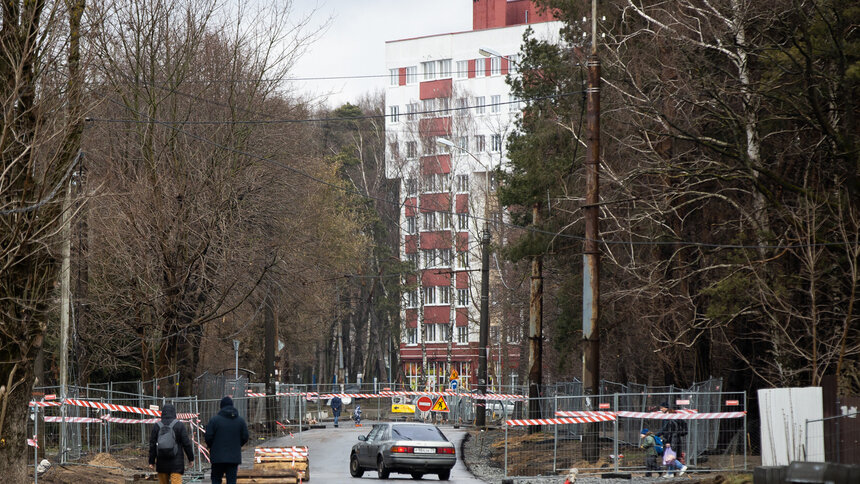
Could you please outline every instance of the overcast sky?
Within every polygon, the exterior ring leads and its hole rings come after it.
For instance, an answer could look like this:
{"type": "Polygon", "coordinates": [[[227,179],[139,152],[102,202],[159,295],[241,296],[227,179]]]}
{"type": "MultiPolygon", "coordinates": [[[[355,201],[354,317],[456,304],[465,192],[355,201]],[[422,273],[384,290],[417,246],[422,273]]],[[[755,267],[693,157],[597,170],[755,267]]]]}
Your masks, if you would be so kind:
{"type": "Polygon", "coordinates": [[[306,55],[299,59],[291,77],[380,76],[373,78],[329,80],[296,81],[296,87],[303,93],[318,96],[328,95],[328,105],[334,107],[356,100],[361,94],[377,89],[383,89],[387,82],[384,54],[386,41],[432,34],[470,30],[472,25],[472,0],[294,0],[295,15],[305,16],[313,12],[311,23],[316,28],[330,19],[330,25],[320,39],[311,45],[306,55]]]}

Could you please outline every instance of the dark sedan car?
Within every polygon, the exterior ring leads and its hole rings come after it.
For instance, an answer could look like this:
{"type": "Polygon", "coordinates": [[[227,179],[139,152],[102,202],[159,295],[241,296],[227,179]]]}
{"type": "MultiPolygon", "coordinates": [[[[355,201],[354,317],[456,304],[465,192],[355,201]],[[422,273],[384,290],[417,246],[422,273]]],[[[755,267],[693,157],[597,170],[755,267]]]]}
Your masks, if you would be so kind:
{"type": "Polygon", "coordinates": [[[437,474],[440,480],[448,480],[456,459],[455,447],[436,426],[422,423],[394,423],[375,424],[368,435],[358,436],[359,442],[352,447],[350,458],[350,472],[353,477],[361,477],[365,470],[376,469],[380,479],[387,479],[391,472],[409,474],[416,479],[420,479],[426,474],[437,474]]]}

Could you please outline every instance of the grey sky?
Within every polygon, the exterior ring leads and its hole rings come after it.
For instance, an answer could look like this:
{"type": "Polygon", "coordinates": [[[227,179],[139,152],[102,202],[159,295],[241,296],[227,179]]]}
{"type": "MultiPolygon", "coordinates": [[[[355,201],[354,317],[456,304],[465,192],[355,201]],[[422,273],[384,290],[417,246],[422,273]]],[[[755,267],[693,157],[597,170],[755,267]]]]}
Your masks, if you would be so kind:
{"type": "Polygon", "coordinates": [[[301,93],[316,96],[328,96],[328,106],[336,107],[348,101],[353,101],[366,92],[384,88],[387,82],[384,60],[385,41],[440,33],[470,30],[472,25],[472,0],[294,0],[295,15],[305,16],[316,9],[310,25],[318,27],[331,17],[330,25],[320,39],[310,46],[306,55],[299,60],[292,73],[293,77],[363,76],[374,75],[382,77],[359,79],[297,81],[295,86],[301,93]]]}

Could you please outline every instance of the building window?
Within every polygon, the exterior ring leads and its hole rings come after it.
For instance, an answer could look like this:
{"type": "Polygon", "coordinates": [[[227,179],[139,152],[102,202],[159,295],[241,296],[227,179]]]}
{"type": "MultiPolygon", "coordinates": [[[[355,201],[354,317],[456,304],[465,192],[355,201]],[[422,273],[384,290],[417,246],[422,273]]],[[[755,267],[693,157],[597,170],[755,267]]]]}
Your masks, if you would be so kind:
{"type": "Polygon", "coordinates": [[[396,106],[389,106],[389,113],[390,121],[393,123],[397,123],[399,120],[399,106],[394,105],[396,106]]]}
{"type": "Polygon", "coordinates": [[[394,68],[396,69],[389,69],[390,75],[390,84],[391,86],[395,86],[399,85],[399,69],[394,68]]]}
{"type": "Polygon", "coordinates": [[[502,146],[501,135],[499,134],[493,134],[491,137],[491,151],[497,152],[501,152],[502,146]]]}
{"type": "Polygon", "coordinates": [[[409,84],[413,84],[417,82],[418,81],[417,76],[417,67],[415,66],[411,66],[406,68],[406,83],[409,84]]]}
{"type": "Polygon", "coordinates": [[[444,59],[438,61],[438,67],[439,75],[438,77],[443,79],[451,77],[451,59],[444,59]]]}
{"type": "Polygon", "coordinates": [[[436,304],[436,286],[427,286],[422,289],[424,289],[424,305],[436,304]]]}
{"type": "Polygon", "coordinates": [[[441,173],[443,174],[438,174],[439,180],[440,191],[450,191],[451,183],[451,178],[450,173],[441,173]]]}
{"type": "MultiPolygon", "coordinates": [[[[408,260],[416,270],[421,268],[420,267],[419,252],[414,252],[412,253],[407,254],[407,258],[408,260]]],[[[417,293],[416,296],[417,298],[417,293]]],[[[417,301],[416,304],[417,306],[417,301]]]]}
{"type": "Polygon", "coordinates": [[[429,268],[435,266],[436,262],[436,249],[421,249],[424,257],[424,268],[429,268]]]}
{"type": "MultiPolygon", "coordinates": [[[[457,192],[469,192],[469,175],[465,174],[457,175],[456,182],[457,182],[456,187],[457,192]]],[[[465,138],[464,136],[460,139],[465,138]]],[[[462,149],[467,149],[466,147],[462,149]]]]}
{"type": "Polygon", "coordinates": [[[477,152],[481,152],[485,151],[485,136],[483,135],[476,135],[475,138],[475,151],[477,152]]]}
{"type": "Polygon", "coordinates": [[[519,68],[519,58],[517,54],[513,54],[508,56],[507,57],[509,61],[508,63],[509,67],[509,73],[514,73],[518,72],[519,68]]]}
{"type": "Polygon", "coordinates": [[[449,115],[450,105],[450,98],[445,97],[443,98],[437,98],[437,105],[436,110],[440,112],[442,116],[443,115],[449,115]]]}
{"type": "Polygon", "coordinates": [[[464,61],[457,61],[456,66],[456,70],[455,77],[458,79],[463,79],[468,78],[468,61],[466,60],[464,61]]]}
{"type": "Polygon", "coordinates": [[[424,81],[436,79],[436,61],[431,61],[429,62],[421,62],[423,77],[424,81]]]}
{"type": "Polygon", "coordinates": [[[461,326],[457,327],[457,342],[460,343],[468,343],[468,326],[461,326]]]}
{"type": "Polygon", "coordinates": [[[417,289],[412,289],[414,290],[407,291],[404,296],[405,298],[405,302],[407,307],[418,307],[418,298],[417,289]]]}
{"type": "Polygon", "coordinates": [[[460,136],[457,138],[457,142],[456,144],[459,149],[463,151],[467,151],[469,147],[468,142],[468,136],[460,136]]]}
{"type": "Polygon", "coordinates": [[[448,324],[437,324],[438,328],[438,337],[439,337],[438,341],[448,341],[449,337],[450,325],[448,324]]]}
{"type": "Polygon", "coordinates": [[[437,341],[436,336],[436,324],[429,324],[425,322],[424,324],[425,328],[425,341],[431,342],[433,341],[437,341]]]}
{"type": "MultiPolygon", "coordinates": [[[[406,191],[408,195],[416,195],[418,191],[418,186],[416,178],[407,178],[405,184],[406,182],[406,191]]],[[[413,141],[413,150],[415,149],[413,141]]],[[[409,144],[407,143],[407,149],[409,144]]],[[[414,152],[412,156],[414,157],[414,152]]]]}
{"type": "Polygon", "coordinates": [[[494,95],[492,96],[491,97],[491,112],[496,113],[500,112],[501,95],[494,95]]]}
{"type": "Polygon", "coordinates": [[[466,289],[457,289],[457,305],[461,307],[469,305],[469,291],[466,287],[466,289]]]}
{"type": "Polygon", "coordinates": [[[446,212],[438,212],[438,218],[440,222],[440,228],[446,230],[451,228],[451,214],[446,212]]]}
{"type": "Polygon", "coordinates": [[[406,116],[407,120],[415,120],[416,118],[416,112],[417,114],[419,110],[418,105],[418,103],[410,103],[406,105],[407,110],[407,114],[406,116]]]}
{"type": "Polygon", "coordinates": [[[407,344],[416,344],[418,343],[417,332],[417,328],[407,328],[406,332],[407,340],[407,344]]]}
{"type": "Polygon", "coordinates": [[[410,217],[406,217],[407,225],[407,233],[410,234],[415,234],[417,231],[417,220],[415,216],[408,216],[410,217]]]}
{"type": "Polygon", "coordinates": [[[467,249],[466,251],[458,252],[457,255],[458,268],[464,269],[469,267],[469,253],[467,249]]]}
{"type": "Polygon", "coordinates": [[[425,212],[423,215],[423,230],[436,230],[436,221],[435,212],[425,212]]]}
{"type": "Polygon", "coordinates": [[[484,114],[485,112],[485,97],[483,96],[479,96],[475,98],[475,106],[476,114],[484,114]]]}
{"type": "Polygon", "coordinates": [[[479,58],[475,60],[476,67],[475,74],[476,77],[486,77],[486,58],[479,58]]]}
{"type": "Polygon", "coordinates": [[[511,94],[510,96],[509,94],[509,111],[511,112],[515,112],[520,110],[520,105],[519,98],[515,95],[511,94]]]}
{"type": "Polygon", "coordinates": [[[406,150],[407,158],[413,158],[417,157],[417,143],[413,141],[410,141],[406,142],[406,150]]]}
{"type": "Polygon", "coordinates": [[[450,286],[438,286],[439,299],[438,303],[443,304],[450,304],[450,286]]]}
{"type": "Polygon", "coordinates": [[[464,97],[459,97],[457,100],[457,105],[458,109],[463,110],[465,110],[469,108],[468,98],[464,97]]]}
{"type": "MultiPolygon", "coordinates": [[[[447,267],[451,267],[451,249],[439,249],[438,254],[439,252],[440,266],[447,267]]],[[[448,303],[447,300],[442,302],[448,303]]]]}
{"type": "Polygon", "coordinates": [[[469,217],[468,213],[458,213],[458,230],[468,230],[468,225],[469,217]]]}
{"type": "Polygon", "coordinates": [[[501,58],[497,56],[490,57],[491,70],[490,75],[501,75],[501,58]]]}

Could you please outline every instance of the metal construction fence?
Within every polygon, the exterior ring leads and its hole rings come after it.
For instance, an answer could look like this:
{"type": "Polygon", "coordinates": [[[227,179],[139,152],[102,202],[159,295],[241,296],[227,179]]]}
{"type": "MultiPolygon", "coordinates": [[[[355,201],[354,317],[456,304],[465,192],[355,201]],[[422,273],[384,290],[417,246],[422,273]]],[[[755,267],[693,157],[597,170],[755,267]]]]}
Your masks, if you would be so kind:
{"type": "Polygon", "coordinates": [[[860,462],[860,415],[855,411],[821,419],[809,420],[805,422],[804,456],[806,461],[813,462],[829,462],[853,464],[860,462]]]}
{"type": "Polygon", "coordinates": [[[547,422],[529,426],[515,421],[528,419],[528,400],[524,387],[499,387],[496,394],[481,396],[469,391],[416,391],[406,386],[379,382],[350,385],[275,385],[274,395],[266,395],[264,384],[248,383],[246,379],[216,377],[197,380],[194,387],[201,395],[185,397],[176,396],[174,380],[143,382],[124,382],[68,388],[65,402],[43,398],[60,393],[59,388],[38,388],[34,393],[29,433],[40,452],[57,456],[61,462],[79,462],[89,455],[130,450],[145,454],[153,422],[157,421],[164,403],[175,404],[179,418],[185,422],[195,443],[195,472],[202,472],[208,461],[204,440],[205,423],[218,412],[221,395],[232,395],[236,409],[247,419],[253,443],[292,434],[300,445],[305,428],[333,420],[329,400],[335,394],[342,397],[344,405],[341,419],[348,420],[358,405],[365,420],[422,420],[468,427],[473,426],[478,412],[487,411],[487,424],[505,430],[503,462],[496,462],[510,476],[550,475],[574,466],[583,471],[611,468],[620,471],[641,470],[643,459],[638,447],[641,428],[659,429],[664,419],[652,412],[662,401],[680,409],[695,410],[699,417],[685,418],[687,430],[678,449],[691,471],[746,469],[746,417],[709,418],[710,413],[746,411],[745,395],[700,390],[719,386],[719,379],[707,382],[692,390],[672,389],[666,392],[629,393],[631,386],[604,382],[603,388],[622,390],[599,396],[572,395],[582,389],[578,382],[547,386],[543,397],[538,398],[542,419],[568,418],[558,412],[588,412],[600,412],[605,419],[592,424],[547,422]],[[417,404],[422,395],[437,401],[441,395],[449,412],[422,412],[417,404]],[[582,455],[599,457],[595,462],[582,461],[582,455]],[[598,436],[597,440],[586,438],[591,431],[598,436]],[[620,412],[644,414],[635,417],[620,412]]]}
{"type": "MultiPolygon", "coordinates": [[[[501,458],[506,476],[541,476],[555,475],[575,467],[580,473],[613,471],[618,472],[645,472],[645,451],[640,448],[642,429],[648,429],[670,443],[688,473],[746,470],[748,465],[747,404],[744,393],[708,392],[679,393],[615,394],[592,396],[559,396],[541,399],[542,416],[551,416],[535,420],[526,418],[527,405],[517,406],[517,418],[506,419],[504,454],[501,458]],[[673,409],[666,413],[657,410],[662,403],[668,403],[673,409]]],[[[653,472],[663,474],[669,469],[661,463],[653,472]]]]}

